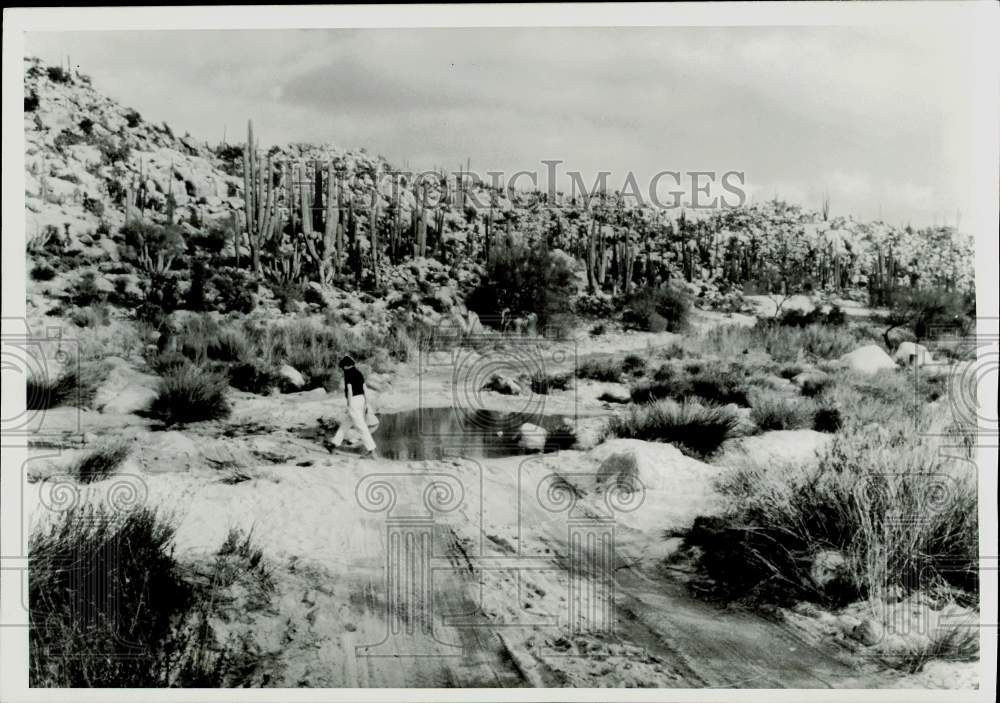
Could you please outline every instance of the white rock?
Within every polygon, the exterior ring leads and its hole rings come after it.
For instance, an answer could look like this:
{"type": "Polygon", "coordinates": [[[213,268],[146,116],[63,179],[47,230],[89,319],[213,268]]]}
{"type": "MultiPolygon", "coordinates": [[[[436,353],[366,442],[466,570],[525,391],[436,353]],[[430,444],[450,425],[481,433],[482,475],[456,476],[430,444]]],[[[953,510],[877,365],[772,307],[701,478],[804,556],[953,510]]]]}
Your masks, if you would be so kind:
{"type": "Polygon", "coordinates": [[[792,383],[800,388],[808,384],[812,384],[818,386],[826,382],[830,379],[829,375],[821,371],[815,370],[809,370],[798,374],[792,378],[792,383]]]}
{"type": "Polygon", "coordinates": [[[298,389],[305,385],[306,381],[302,374],[293,367],[287,364],[282,364],[277,373],[292,386],[298,389]]]}
{"type": "Polygon", "coordinates": [[[899,346],[893,356],[896,361],[905,365],[909,365],[914,364],[918,366],[922,366],[929,363],[933,363],[933,356],[925,346],[913,342],[903,341],[899,346]]]}
{"type": "MultiPolygon", "coordinates": [[[[679,449],[672,445],[631,439],[609,439],[588,452],[587,456],[600,466],[594,479],[599,493],[616,488],[640,493],[627,501],[634,509],[615,513],[616,521],[643,529],[658,529],[687,528],[698,515],[711,514],[720,508],[723,500],[713,485],[723,469],[684,455],[679,449]],[[638,483],[631,481],[633,476],[638,478],[638,483]]],[[[572,456],[571,452],[566,454],[568,460],[572,456]]]]}
{"type": "Polygon", "coordinates": [[[742,460],[749,460],[753,463],[763,466],[791,464],[799,465],[817,463],[822,450],[833,440],[833,435],[808,429],[780,430],[767,432],[757,435],[733,438],[723,443],[723,454],[714,462],[723,465],[732,465],[742,460]]]}
{"type": "Polygon", "coordinates": [[[140,372],[130,367],[126,361],[117,357],[110,357],[104,361],[111,367],[107,377],[100,385],[95,395],[94,407],[103,413],[127,414],[148,411],[158,394],[159,377],[140,372]]]}
{"type": "Polygon", "coordinates": [[[875,344],[871,344],[859,348],[840,357],[839,361],[855,371],[870,374],[885,370],[892,370],[896,368],[895,362],[882,348],[875,344]]]}
{"type": "Polygon", "coordinates": [[[822,590],[826,590],[838,582],[847,579],[849,575],[848,562],[842,553],[836,550],[823,550],[814,555],[810,568],[810,577],[816,586],[822,590]]]}
{"type": "Polygon", "coordinates": [[[543,451],[544,449],[548,433],[543,427],[530,423],[523,423],[518,430],[518,438],[517,443],[520,448],[530,451],[543,451]]]}

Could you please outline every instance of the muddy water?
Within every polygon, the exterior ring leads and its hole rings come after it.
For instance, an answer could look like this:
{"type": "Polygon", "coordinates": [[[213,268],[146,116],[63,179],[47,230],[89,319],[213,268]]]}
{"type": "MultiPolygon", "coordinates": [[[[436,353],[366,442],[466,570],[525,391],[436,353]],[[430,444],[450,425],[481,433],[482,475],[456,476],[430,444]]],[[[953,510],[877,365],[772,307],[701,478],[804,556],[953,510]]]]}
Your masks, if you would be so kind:
{"type": "Polygon", "coordinates": [[[443,407],[419,409],[382,415],[380,424],[373,433],[380,456],[395,460],[425,460],[459,456],[466,458],[498,458],[527,453],[520,443],[519,429],[522,424],[529,423],[545,428],[548,433],[544,451],[552,451],[572,445],[573,437],[567,430],[563,416],[549,416],[536,414],[485,410],[472,411],[443,407]]]}

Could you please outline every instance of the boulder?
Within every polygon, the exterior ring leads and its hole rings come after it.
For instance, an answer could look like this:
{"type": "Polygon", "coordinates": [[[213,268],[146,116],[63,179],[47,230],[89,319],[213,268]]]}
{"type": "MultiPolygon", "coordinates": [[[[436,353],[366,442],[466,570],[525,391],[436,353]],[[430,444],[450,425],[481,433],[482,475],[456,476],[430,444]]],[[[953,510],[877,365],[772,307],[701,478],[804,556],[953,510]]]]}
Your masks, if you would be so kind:
{"type": "Polygon", "coordinates": [[[159,377],[140,372],[130,367],[126,361],[117,357],[110,357],[104,361],[110,368],[107,376],[96,391],[93,406],[102,413],[128,414],[148,411],[158,394],[159,377]]]}
{"type": "MultiPolygon", "coordinates": [[[[606,440],[588,452],[587,457],[598,465],[594,475],[595,500],[600,499],[598,504],[607,507],[604,497],[607,491],[626,491],[616,497],[632,509],[614,512],[616,521],[640,529],[687,529],[698,515],[712,514],[720,508],[723,499],[715,488],[715,482],[724,469],[684,455],[679,449],[669,444],[619,438],[606,440]]],[[[579,459],[572,459],[574,452],[558,455],[570,462],[569,472],[578,471],[579,459]]],[[[590,486],[581,486],[589,491],[590,486]]]]}
{"type": "Polygon", "coordinates": [[[818,370],[810,370],[799,373],[792,378],[792,383],[800,388],[804,388],[808,385],[817,386],[821,386],[830,382],[831,377],[827,374],[818,370]]]}
{"type": "Polygon", "coordinates": [[[913,342],[905,341],[900,344],[893,356],[896,361],[904,365],[911,365],[922,366],[929,363],[933,363],[933,356],[925,346],[913,342]]]}
{"type": "MultiPolygon", "coordinates": [[[[809,429],[781,430],[767,432],[757,435],[733,438],[724,442],[722,455],[714,462],[723,465],[731,465],[747,460],[762,466],[792,464],[799,465],[816,463],[823,449],[832,441],[833,435],[809,429]]],[[[741,412],[741,421],[749,421],[741,412]]]]}
{"type": "Polygon", "coordinates": [[[296,389],[300,389],[305,385],[306,381],[302,374],[293,367],[287,364],[282,364],[276,373],[281,377],[291,386],[296,389]]]}
{"type": "Polygon", "coordinates": [[[543,451],[545,447],[548,434],[546,429],[537,425],[530,423],[524,423],[519,427],[517,435],[517,443],[519,448],[529,451],[543,451]]]}
{"type": "Polygon", "coordinates": [[[892,370],[896,368],[895,362],[882,348],[875,344],[871,344],[859,348],[840,357],[839,361],[852,370],[862,373],[871,374],[886,370],[892,370]]]}
{"type": "Polygon", "coordinates": [[[506,395],[518,395],[522,392],[519,384],[511,378],[498,372],[491,375],[487,381],[482,387],[483,390],[489,390],[506,395]]]}
{"type": "Polygon", "coordinates": [[[849,568],[847,559],[842,553],[836,550],[822,550],[815,554],[810,565],[810,578],[815,586],[825,593],[838,584],[842,584],[849,582],[849,568]]]}

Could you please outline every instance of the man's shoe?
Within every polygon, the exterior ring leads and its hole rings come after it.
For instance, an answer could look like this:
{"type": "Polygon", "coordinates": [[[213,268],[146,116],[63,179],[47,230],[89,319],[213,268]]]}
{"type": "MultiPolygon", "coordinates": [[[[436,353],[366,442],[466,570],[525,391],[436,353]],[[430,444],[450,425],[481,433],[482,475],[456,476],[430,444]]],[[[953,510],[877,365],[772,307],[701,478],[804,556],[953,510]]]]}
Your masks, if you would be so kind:
{"type": "Polygon", "coordinates": [[[377,458],[377,454],[376,454],[375,450],[369,450],[360,455],[362,459],[373,459],[377,458]]]}

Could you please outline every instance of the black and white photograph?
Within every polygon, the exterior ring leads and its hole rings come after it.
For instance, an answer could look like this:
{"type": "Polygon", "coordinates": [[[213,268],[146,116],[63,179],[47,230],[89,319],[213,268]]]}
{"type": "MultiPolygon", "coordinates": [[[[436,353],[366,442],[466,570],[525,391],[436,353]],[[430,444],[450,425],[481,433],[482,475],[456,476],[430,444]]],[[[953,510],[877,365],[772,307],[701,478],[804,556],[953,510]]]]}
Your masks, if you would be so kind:
{"type": "Polygon", "coordinates": [[[1000,161],[1000,7],[988,2],[783,3],[17,8],[3,10],[3,425],[0,697],[5,701],[282,700],[741,700],[790,688],[796,699],[995,701],[997,620],[998,165],[1000,161]]]}

